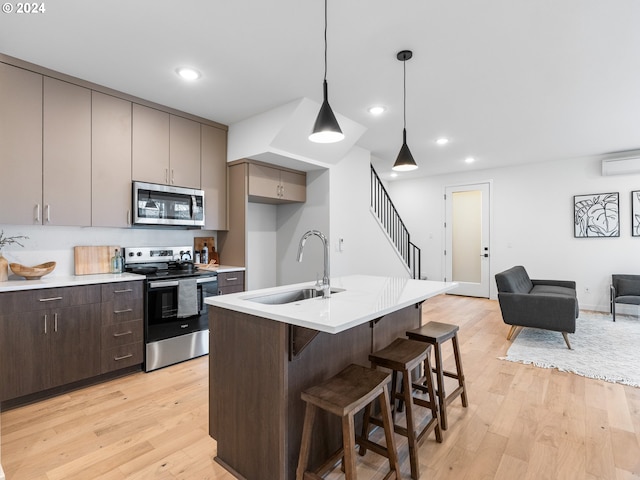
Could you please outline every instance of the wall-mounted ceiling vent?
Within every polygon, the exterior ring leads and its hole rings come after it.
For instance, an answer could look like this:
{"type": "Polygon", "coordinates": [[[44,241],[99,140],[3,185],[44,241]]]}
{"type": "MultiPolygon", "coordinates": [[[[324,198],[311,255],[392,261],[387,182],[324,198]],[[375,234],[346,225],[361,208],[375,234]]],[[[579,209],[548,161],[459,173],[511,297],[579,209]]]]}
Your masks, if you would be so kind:
{"type": "Polygon", "coordinates": [[[627,174],[640,174],[640,156],[633,156],[635,157],[630,157],[602,160],[602,176],[620,175],[627,174]]]}

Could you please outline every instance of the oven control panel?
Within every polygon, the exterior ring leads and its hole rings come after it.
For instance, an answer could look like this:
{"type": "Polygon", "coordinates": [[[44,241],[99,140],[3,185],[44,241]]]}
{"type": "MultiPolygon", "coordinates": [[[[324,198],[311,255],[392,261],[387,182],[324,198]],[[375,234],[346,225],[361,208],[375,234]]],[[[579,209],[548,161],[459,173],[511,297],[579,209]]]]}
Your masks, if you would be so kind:
{"type": "Polygon", "coordinates": [[[193,247],[189,246],[181,246],[177,247],[124,247],[124,259],[126,264],[139,263],[161,262],[182,261],[193,261],[193,247]]]}

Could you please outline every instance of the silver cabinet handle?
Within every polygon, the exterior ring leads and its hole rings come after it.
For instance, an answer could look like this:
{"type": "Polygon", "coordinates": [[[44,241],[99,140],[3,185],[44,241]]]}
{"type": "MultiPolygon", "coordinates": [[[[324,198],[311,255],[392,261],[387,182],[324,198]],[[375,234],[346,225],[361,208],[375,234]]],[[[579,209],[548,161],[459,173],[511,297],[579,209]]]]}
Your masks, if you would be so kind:
{"type": "Polygon", "coordinates": [[[119,361],[125,359],[133,357],[133,354],[129,354],[122,356],[118,356],[114,357],[115,362],[116,361],[119,361]]]}
{"type": "Polygon", "coordinates": [[[119,310],[114,310],[113,314],[119,314],[132,312],[134,310],[131,308],[127,308],[129,309],[119,310]]]}
{"type": "Polygon", "coordinates": [[[34,221],[40,223],[40,205],[38,202],[35,207],[35,216],[34,221]]]}
{"type": "Polygon", "coordinates": [[[123,336],[130,335],[133,333],[130,329],[129,331],[118,333],[113,333],[113,337],[119,337],[123,336]]]}
{"type": "Polygon", "coordinates": [[[127,210],[127,225],[131,225],[131,211],[129,210],[127,210]]]}
{"type": "Polygon", "coordinates": [[[114,293],[123,293],[132,292],[132,289],[130,288],[126,289],[118,290],[114,290],[114,293]]]}
{"type": "Polygon", "coordinates": [[[54,332],[58,333],[58,313],[55,313],[54,316],[54,332]]]}
{"type": "Polygon", "coordinates": [[[227,278],[227,281],[234,281],[238,280],[238,277],[230,277],[232,278],[227,278]]]}
{"type": "Polygon", "coordinates": [[[165,168],[165,183],[168,184],[169,182],[169,175],[168,168],[165,168]]]}
{"type": "Polygon", "coordinates": [[[174,170],[172,167],[171,172],[171,184],[174,184],[175,183],[174,174],[174,170]]]}
{"type": "Polygon", "coordinates": [[[45,314],[44,317],[44,333],[46,336],[47,332],[47,314],[45,314]]]}
{"type": "Polygon", "coordinates": [[[51,209],[50,204],[47,204],[45,208],[46,210],[46,222],[49,223],[51,222],[51,209]]]}
{"type": "Polygon", "coordinates": [[[52,301],[61,300],[64,298],[61,296],[57,296],[59,297],[40,298],[39,301],[42,302],[47,302],[52,301]]]}

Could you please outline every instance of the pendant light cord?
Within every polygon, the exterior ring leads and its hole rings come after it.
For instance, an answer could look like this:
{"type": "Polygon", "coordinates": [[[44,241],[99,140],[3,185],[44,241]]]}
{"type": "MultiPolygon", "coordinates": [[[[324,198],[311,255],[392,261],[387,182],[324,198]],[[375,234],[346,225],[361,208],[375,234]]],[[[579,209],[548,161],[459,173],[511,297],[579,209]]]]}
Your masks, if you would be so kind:
{"type": "Polygon", "coordinates": [[[324,80],[326,83],[327,75],[327,22],[328,24],[327,15],[327,0],[325,0],[324,3],[324,80]]]}
{"type": "Polygon", "coordinates": [[[406,60],[407,59],[403,60],[403,129],[406,129],[406,60]]]}

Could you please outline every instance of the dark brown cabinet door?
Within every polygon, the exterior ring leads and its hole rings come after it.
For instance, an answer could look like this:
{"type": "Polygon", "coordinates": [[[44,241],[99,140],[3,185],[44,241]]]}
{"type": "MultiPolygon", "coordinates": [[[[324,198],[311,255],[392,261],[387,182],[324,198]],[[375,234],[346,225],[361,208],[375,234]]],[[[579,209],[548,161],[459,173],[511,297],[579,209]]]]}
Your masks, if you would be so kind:
{"type": "Polygon", "coordinates": [[[5,401],[94,376],[101,372],[101,323],[100,286],[85,286],[71,288],[49,289],[2,294],[0,305],[7,314],[0,317],[0,400],[5,401]],[[21,304],[32,311],[19,311],[16,306],[21,304]],[[60,306],[67,303],[78,304],[74,306],[60,306]]]}
{"type": "Polygon", "coordinates": [[[53,318],[48,325],[50,344],[50,375],[51,387],[65,384],[91,377],[100,374],[101,352],[101,315],[99,303],[65,308],[55,312],[53,318]]]}
{"type": "Polygon", "coordinates": [[[48,381],[47,366],[49,362],[49,338],[45,332],[45,324],[48,320],[46,311],[39,311],[13,315],[0,316],[0,337],[3,347],[0,351],[0,400],[5,400],[36,392],[46,388],[48,381]]]}

